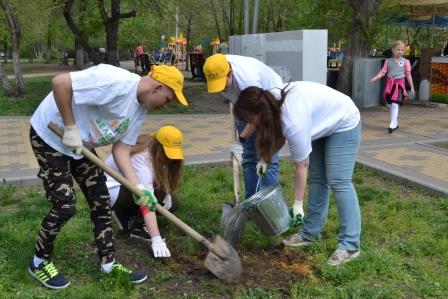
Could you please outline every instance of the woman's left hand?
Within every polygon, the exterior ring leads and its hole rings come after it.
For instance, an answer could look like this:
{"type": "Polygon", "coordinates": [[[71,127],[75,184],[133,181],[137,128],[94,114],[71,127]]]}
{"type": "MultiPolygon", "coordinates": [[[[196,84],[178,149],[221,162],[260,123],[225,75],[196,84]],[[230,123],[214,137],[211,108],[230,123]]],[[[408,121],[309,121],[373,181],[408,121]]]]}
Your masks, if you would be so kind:
{"type": "Polygon", "coordinates": [[[170,194],[166,194],[164,198],[162,204],[163,202],[163,207],[168,210],[170,210],[172,206],[172,199],[170,194]]]}
{"type": "Polygon", "coordinates": [[[170,257],[171,255],[169,250],[165,242],[161,237],[162,236],[153,236],[155,237],[151,237],[151,247],[155,258],[156,257],[170,257]]]}

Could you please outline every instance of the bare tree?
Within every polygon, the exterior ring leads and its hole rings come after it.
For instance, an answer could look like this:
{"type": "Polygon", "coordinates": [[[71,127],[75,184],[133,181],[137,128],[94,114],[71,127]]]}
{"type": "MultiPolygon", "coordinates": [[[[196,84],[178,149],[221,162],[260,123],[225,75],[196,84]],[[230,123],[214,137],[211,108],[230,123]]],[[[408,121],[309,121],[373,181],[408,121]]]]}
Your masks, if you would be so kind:
{"type": "Polygon", "coordinates": [[[217,12],[215,8],[214,1],[212,0],[210,0],[212,7],[212,9],[213,13],[216,26],[218,37],[220,41],[221,39],[222,41],[220,28],[217,15],[217,12]]]}
{"type": "Polygon", "coordinates": [[[119,23],[120,19],[125,18],[136,17],[136,10],[125,13],[121,13],[120,4],[120,0],[111,0],[111,15],[109,16],[105,8],[104,4],[104,0],[97,0],[100,15],[106,30],[106,39],[107,51],[106,55],[107,63],[114,65],[119,66],[119,62],[117,48],[118,33],[119,23]]]}
{"type": "Polygon", "coordinates": [[[25,86],[21,69],[20,58],[20,46],[21,32],[19,23],[17,18],[14,14],[11,8],[10,4],[8,0],[0,0],[0,5],[5,15],[7,21],[8,27],[12,37],[12,45],[13,67],[17,85],[16,89],[19,96],[23,96],[25,93],[25,86]]]}
{"type": "Polygon", "coordinates": [[[250,20],[250,5],[249,0],[244,0],[244,34],[249,34],[250,20]]]}
{"type": "Polygon", "coordinates": [[[350,0],[349,3],[353,11],[353,15],[349,33],[348,36],[347,43],[344,49],[344,56],[341,69],[339,73],[336,87],[340,91],[350,96],[352,93],[352,73],[354,58],[367,57],[370,47],[370,41],[374,31],[373,28],[372,16],[380,4],[381,0],[350,0]]]}
{"type": "Polygon", "coordinates": [[[253,15],[252,30],[252,34],[256,34],[257,32],[258,24],[259,6],[259,0],[255,0],[254,3],[253,15]]]}
{"type": "Polygon", "coordinates": [[[6,74],[2,63],[0,63],[0,83],[6,95],[6,96],[10,97],[11,96],[16,95],[16,93],[14,89],[8,79],[6,74]]]}

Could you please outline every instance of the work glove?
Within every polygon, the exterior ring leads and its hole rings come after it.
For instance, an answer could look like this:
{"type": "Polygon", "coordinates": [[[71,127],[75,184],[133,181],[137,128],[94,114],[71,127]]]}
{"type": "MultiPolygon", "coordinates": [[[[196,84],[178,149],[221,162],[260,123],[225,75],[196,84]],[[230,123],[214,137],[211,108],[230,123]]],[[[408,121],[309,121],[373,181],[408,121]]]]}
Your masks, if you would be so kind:
{"type": "Polygon", "coordinates": [[[170,210],[172,206],[172,201],[171,196],[170,194],[166,194],[162,202],[163,203],[163,207],[168,210],[170,210]]]}
{"type": "Polygon", "coordinates": [[[303,199],[297,199],[294,201],[293,208],[293,215],[301,215],[303,219],[304,214],[303,203],[303,199]]]}
{"type": "Polygon", "coordinates": [[[169,250],[165,242],[161,237],[162,236],[154,236],[152,237],[151,238],[151,247],[155,258],[156,257],[170,257],[171,255],[169,250]]]}
{"type": "Polygon", "coordinates": [[[81,154],[82,145],[83,145],[81,137],[78,129],[76,125],[75,123],[75,125],[65,126],[64,127],[64,132],[62,140],[62,143],[71,150],[73,150],[75,154],[81,154]]]}
{"type": "Polygon", "coordinates": [[[234,142],[233,142],[229,150],[231,154],[232,155],[234,156],[239,166],[241,167],[242,163],[242,160],[243,148],[241,143],[236,141],[234,142]]]}
{"type": "Polygon", "coordinates": [[[303,225],[304,210],[303,209],[303,199],[296,199],[294,202],[292,209],[292,211],[290,210],[291,215],[292,219],[291,222],[291,226],[298,226],[303,225]]]}
{"type": "Polygon", "coordinates": [[[256,172],[258,176],[262,176],[266,175],[267,171],[267,164],[263,161],[261,160],[257,163],[256,168],[256,172]]]}
{"type": "Polygon", "coordinates": [[[134,194],[133,195],[133,199],[136,204],[141,206],[145,206],[146,207],[152,211],[156,211],[157,200],[153,192],[145,188],[143,185],[139,184],[137,187],[143,194],[142,198],[134,194]]]}

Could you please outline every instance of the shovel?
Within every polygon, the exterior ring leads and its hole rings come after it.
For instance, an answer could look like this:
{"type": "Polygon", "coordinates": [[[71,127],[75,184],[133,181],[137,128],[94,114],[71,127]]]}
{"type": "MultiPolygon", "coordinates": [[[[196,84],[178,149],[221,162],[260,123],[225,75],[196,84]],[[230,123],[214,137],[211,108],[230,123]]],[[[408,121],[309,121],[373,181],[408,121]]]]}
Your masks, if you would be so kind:
{"type": "Polygon", "coordinates": [[[221,225],[223,225],[223,223],[224,219],[228,216],[232,209],[233,208],[240,203],[240,186],[239,167],[238,163],[236,159],[232,154],[233,174],[233,185],[235,200],[233,204],[231,203],[225,202],[223,205],[221,220],[221,225]]]}
{"type": "MultiPolygon", "coordinates": [[[[240,203],[240,181],[239,172],[240,168],[236,158],[232,153],[231,160],[232,160],[233,174],[233,186],[235,199],[233,204],[225,202],[223,205],[221,220],[221,227],[223,227],[223,222],[230,213],[233,208],[240,203]]],[[[237,130],[236,125],[235,118],[233,114],[233,105],[234,104],[230,103],[231,128],[232,133],[231,142],[237,141],[237,130]]]]}
{"type": "MultiPolygon", "coordinates": [[[[220,279],[228,281],[240,276],[242,272],[242,267],[240,259],[234,248],[226,241],[218,235],[215,238],[213,243],[208,240],[159,204],[155,205],[156,210],[177,226],[188,235],[208,248],[209,252],[204,262],[204,266],[220,279]]],[[[132,184],[123,176],[119,173],[113,170],[98,157],[86,148],[82,147],[81,153],[92,162],[102,169],[107,173],[113,177],[130,191],[140,197],[144,196],[142,192],[137,187],[132,184]]],[[[51,122],[48,126],[55,134],[62,138],[64,132],[57,125],[51,122]]]]}

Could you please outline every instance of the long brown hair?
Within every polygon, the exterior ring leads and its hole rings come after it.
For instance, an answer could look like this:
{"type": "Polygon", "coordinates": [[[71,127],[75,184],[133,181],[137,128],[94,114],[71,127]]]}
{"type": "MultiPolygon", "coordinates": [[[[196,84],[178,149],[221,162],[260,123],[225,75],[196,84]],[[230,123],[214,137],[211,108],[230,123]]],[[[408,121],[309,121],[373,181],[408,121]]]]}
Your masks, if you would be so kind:
{"type": "Polygon", "coordinates": [[[148,150],[150,154],[155,174],[155,188],[168,193],[175,191],[179,186],[181,181],[183,165],[184,160],[169,159],[166,155],[162,144],[159,142],[152,136],[145,134],[140,134],[135,145],[131,147],[131,155],[148,150]]]}
{"type": "Polygon", "coordinates": [[[252,86],[247,88],[241,92],[236,103],[235,102],[233,110],[235,116],[239,119],[249,123],[253,122],[254,118],[258,118],[256,125],[256,133],[255,145],[260,158],[265,162],[270,162],[274,154],[278,152],[285,143],[285,138],[282,130],[281,113],[281,106],[285,99],[287,93],[284,88],[281,91],[281,100],[276,100],[272,93],[257,87],[252,86]]]}

